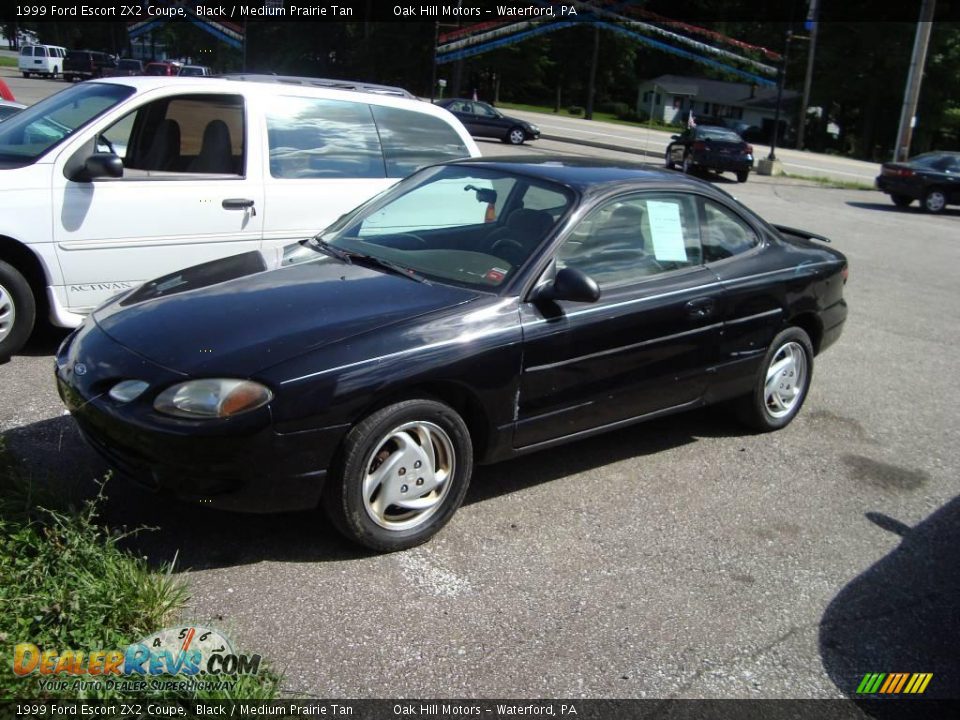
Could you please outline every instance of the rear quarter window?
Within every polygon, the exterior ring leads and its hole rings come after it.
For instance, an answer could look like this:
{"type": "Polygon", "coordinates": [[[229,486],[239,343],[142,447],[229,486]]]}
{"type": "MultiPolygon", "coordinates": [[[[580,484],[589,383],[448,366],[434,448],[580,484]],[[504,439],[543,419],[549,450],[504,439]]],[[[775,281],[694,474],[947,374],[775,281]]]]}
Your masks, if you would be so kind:
{"type": "Polygon", "coordinates": [[[397,108],[373,105],[372,110],[382,144],[388,177],[404,177],[427,165],[448,160],[469,157],[470,153],[455,129],[443,119],[429,114],[397,108]]]}

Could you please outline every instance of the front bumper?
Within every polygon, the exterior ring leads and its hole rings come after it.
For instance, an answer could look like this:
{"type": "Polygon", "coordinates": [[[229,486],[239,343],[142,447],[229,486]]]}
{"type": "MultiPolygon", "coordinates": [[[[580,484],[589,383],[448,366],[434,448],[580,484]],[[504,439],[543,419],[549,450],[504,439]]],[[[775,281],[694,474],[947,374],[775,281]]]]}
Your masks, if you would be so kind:
{"type": "Polygon", "coordinates": [[[168,494],[184,501],[223,509],[251,512],[276,512],[311,509],[319,503],[329,464],[348,426],[311,429],[293,433],[277,433],[272,426],[269,407],[226,420],[198,421],[168,418],[153,411],[152,402],[158,391],[185,377],[155,365],[117,344],[89,320],[61,346],[55,371],[59,394],[90,445],[127,479],[149,490],[168,494]],[[106,393],[118,379],[140,378],[150,383],[150,389],[131,403],[116,403],[106,393]],[[76,366],[83,365],[86,371],[78,376],[76,366]]]}

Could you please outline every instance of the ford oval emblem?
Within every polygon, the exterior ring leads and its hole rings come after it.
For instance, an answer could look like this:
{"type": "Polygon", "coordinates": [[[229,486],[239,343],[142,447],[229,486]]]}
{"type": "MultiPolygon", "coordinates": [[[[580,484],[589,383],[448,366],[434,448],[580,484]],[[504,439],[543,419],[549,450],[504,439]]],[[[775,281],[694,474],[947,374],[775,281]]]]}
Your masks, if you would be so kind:
{"type": "Polygon", "coordinates": [[[76,363],[74,366],[74,372],[77,376],[81,376],[86,374],[87,369],[84,363],[76,363]]]}

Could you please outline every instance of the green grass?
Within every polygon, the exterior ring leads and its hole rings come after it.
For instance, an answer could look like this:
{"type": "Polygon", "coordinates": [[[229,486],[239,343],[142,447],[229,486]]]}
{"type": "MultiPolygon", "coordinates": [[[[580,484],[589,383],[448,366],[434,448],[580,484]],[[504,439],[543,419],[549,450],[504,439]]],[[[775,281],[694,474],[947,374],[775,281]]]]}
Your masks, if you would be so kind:
{"type": "MultiPolygon", "coordinates": [[[[675,125],[670,125],[659,122],[641,122],[624,120],[611,113],[605,113],[594,111],[593,120],[642,128],[650,128],[656,130],[671,132],[679,132],[680,128],[675,125]]],[[[583,119],[583,114],[575,115],[569,113],[567,108],[561,108],[560,113],[555,113],[552,107],[513,103],[502,103],[496,106],[501,109],[508,109],[549,114],[554,114],[559,116],[583,119]]]]}
{"type": "Polygon", "coordinates": [[[834,189],[867,190],[875,190],[874,185],[860,182],[837,180],[820,176],[812,176],[783,173],[782,177],[802,180],[814,182],[824,187],[834,189]]]}
{"type": "Polygon", "coordinates": [[[5,56],[0,56],[0,67],[18,67],[18,58],[5,56]]]}
{"type": "MultiPolygon", "coordinates": [[[[37,486],[27,469],[5,452],[0,435],[0,698],[62,699],[117,699],[130,696],[114,690],[68,691],[41,691],[37,672],[21,679],[12,673],[12,654],[15,643],[30,642],[43,649],[103,650],[122,649],[150,633],[170,626],[189,599],[188,590],[169,565],[156,570],[123,547],[123,540],[131,534],[118,532],[100,524],[98,514],[109,480],[104,480],[96,497],[75,508],[59,506],[54,498],[37,493],[37,486]]],[[[279,678],[268,671],[254,676],[240,676],[237,686],[230,693],[151,691],[136,694],[138,698],[202,699],[275,698],[279,691],[279,678]]]]}

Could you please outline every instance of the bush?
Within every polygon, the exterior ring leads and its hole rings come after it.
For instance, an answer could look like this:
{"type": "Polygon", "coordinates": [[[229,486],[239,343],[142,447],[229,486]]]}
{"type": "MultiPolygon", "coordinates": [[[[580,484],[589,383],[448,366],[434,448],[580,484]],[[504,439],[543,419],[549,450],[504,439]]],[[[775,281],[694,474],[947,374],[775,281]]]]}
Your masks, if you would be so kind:
{"type": "Polygon", "coordinates": [[[581,106],[569,106],[567,110],[570,115],[578,116],[583,115],[585,109],[581,106]]]}
{"type": "MultiPolygon", "coordinates": [[[[132,533],[121,533],[99,524],[98,516],[107,479],[101,483],[98,495],[78,509],[56,507],[48,498],[36,496],[30,474],[5,452],[0,435],[0,605],[4,610],[0,615],[0,695],[9,697],[86,699],[90,696],[117,700],[126,696],[118,690],[87,691],[40,690],[36,672],[22,679],[13,674],[11,653],[16,642],[31,642],[44,649],[120,649],[169,624],[190,598],[185,587],[169,565],[153,571],[145,558],[133,555],[121,542],[132,533]]],[[[279,679],[268,672],[253,676],[241,676],[235,691],[240,698],[275,698],[279,679]]],[[[211,697],[208,691],[193,693],[151,690],[142,697],[211,697]]]]}

